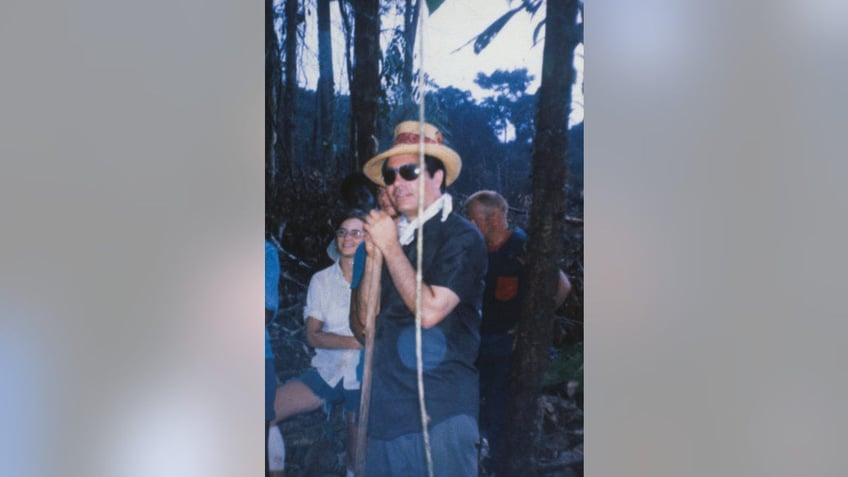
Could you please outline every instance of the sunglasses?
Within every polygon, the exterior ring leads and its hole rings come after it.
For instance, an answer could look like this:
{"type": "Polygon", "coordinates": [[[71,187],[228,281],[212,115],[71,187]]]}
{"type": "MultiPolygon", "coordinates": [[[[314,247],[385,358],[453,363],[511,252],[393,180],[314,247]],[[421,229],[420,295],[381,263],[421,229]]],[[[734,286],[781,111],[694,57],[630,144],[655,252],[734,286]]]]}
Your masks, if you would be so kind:
{"type": "Polygon", "coordinates": [[[344,228],[340,228],[335,231],[336,236],[339,238],[343,238],[348,236],[348,235],[355,239],[361,238],[364,234],[364,230],[358,229],[348,230],[344,228]]]}
{"type": "Polygon", "coordinates": [[[383,167],[382,172],[383,180],[388,187],[393,184],[398,174],[406,181],[412,181],[418,178],[421,170],[417,164],[407,164],[397,168],[393,168],[383,167]]]}

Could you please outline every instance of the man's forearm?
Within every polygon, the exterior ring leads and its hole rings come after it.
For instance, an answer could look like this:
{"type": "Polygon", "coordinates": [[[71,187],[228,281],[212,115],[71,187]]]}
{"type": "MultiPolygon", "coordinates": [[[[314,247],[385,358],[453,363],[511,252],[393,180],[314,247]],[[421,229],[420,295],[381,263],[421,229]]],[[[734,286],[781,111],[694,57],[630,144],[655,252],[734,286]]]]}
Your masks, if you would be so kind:
{"type": "MultiPolygon", "coordinates": [[[[389,247],[383,251],[391,278],[403,302],[413,314],[416,310],[416,272],[398,243],[396,247],[389,247]]],[[[442,287],[433,287],[426,283],[422,282],[421,292],[421,320],[423,328],[429,328],[441,322],[459,301],[458,297],[449,289],[442,287]]]]}
{"type": "MultiPolygon", "coordinates": [[[[396,246],[388,247],[388,249],[382,251],[385,255],[387,267],[392,280],[397,291],[407,308],[414,313],[416,308],[416,274],[415,270],[398,243],[396,246]]],[[[426,285],[422,282],[422,295],[426,292],[426,285]]],[[[422,305],[424,301],[424,296],[422,296],[422,305]]]]}
{"type": "Polygon", "coordinates": [[[558,279],[557,290],[555,296],[555,308],[559,308],[565,300],[569,294],[571,290],[571,286],[570,282],[565,274],[562,270],[558,270],[558,279]]]}
{"type": "Polygon", "coordinates": [[[331,349],[361,349],[361,343],[357,339],[352,336],[346,336],[325,332],[315,332],[317,333],[312,333],[307,336],[307,341],[310,346],[314,348],[331,349]]]}

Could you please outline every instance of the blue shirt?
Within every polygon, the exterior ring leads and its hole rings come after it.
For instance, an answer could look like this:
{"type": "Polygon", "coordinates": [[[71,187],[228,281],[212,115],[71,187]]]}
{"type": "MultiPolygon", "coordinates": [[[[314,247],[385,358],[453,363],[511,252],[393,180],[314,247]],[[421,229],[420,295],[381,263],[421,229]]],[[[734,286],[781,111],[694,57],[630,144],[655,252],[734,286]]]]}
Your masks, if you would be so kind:
{"type": "MultiPolygon", "coordinates": [[[[424,223],[423,281],[429,285],[450,288],[459,298],[459,303],[440,323],[422,332],[422,351],[426,407],[432,425],[462,413],[477,419],[479,402],[478,374],[474,364],[479,348],[480,311],[487,265],[486,248],[480,232],[465,219],[452,212],[443,223],[436,216],[424,223]]],[[[415,334],[414,315],[406,306],[396,289],[384,263],[381,280],[381,308],[376,321],[371,412],[368,429],[369,437],[387,440],[406,434],[421,432],[414,339],[415,334]]],[[[416,263],[416,238],[402,249],[414,267],[416,263]]]]}
{"type": "MultiPolygon", "coordinates": [[[[278,288],[279,284],[280,272],[279,256],[276,247],[266,239],[265,242],[265,309],[277,312],[279,301],[279,293],[278,288]]],[[[273,358],[273,354],[270,344],[269,334],[266,325],[265,334],[265,355],[266,359],[273,358]]]]}
{"type": "Polygon", "coordinates": [[[354,289],[358,288],[360,282],[364,271],[365,262],[367,257],[367,253],[365,249],[365,244],[363,240],[358,246],[354,256],[353,267],[353,273],[350,288],[354,289]]]}

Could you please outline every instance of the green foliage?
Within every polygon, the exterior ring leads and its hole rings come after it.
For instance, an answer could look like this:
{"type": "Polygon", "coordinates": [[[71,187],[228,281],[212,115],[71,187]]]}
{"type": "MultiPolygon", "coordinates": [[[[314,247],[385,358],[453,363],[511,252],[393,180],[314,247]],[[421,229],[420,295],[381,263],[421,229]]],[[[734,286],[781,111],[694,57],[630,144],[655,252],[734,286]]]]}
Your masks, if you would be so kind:
{"type": "Polygon", "coordinates": [[[580,342],[575,344],[567,346],[559,350],[544,375],[542,381],[542,386],[551,386],[561,384],[570,381],[577,381],[579,390],[583,390],[583,343],[580,342]]]}
{"type": "Polygon", "coordinates": [[[533,34],[533,44],[534,46],[538,44],[539,39],[539,35],[542,29],[546,22],[546,19],[542,19],[537,25],[534,29],[533,34]]]}
{"type": "Polygon", "coordinates": [[[535,130],[534,126],[537,107],[537,95],[524,95],[517,99],[512,106],[510,114],[510,118],[512,123],[515,128],[515,143],[529,148],[532,144],[532,141],[535,134],[535,130]]]}
{"type": "MultiPolygon", "coordinates": [[[[490,44],[490,43],[517,12],[524,10],[532,16],[536,13],[544,2],[544,0],[523,0],[519,6],[508,11],[496,20],[488,27],[474,38],[474,51],[477,55],[490,44]]],[[[534,35],[534,41],[539,27],[537,26],[537,31],[534,35]]]]}
{"type": "Polygon", "coordinates": [[[433,14],[444,2],[444,0],[426,0],[427,7],[430,14],[433,14]]]}
{"type": "Polygon", "coordinates": [[[514,15],[519,11],[520,11],[525,7],[521,6],[509,11],[500,17],[476,37],[474,44],[474,53],[478,54],[489,45],[489,44],[497,35],[514,15]]]}
{"type": "Polygon", "coordinates": [[[489,89],[501,95],[507,96],[509,99],[513,100],[525,94],[528,86],[533,81],[534,75],[530,74],[527,68],[520,68],[513,70],[507,70],[497,69],[489,75],[479,71],[474,82],[483,89],[489,89]]]}
{"type": "Polygon", "coordinates": [[[405,60],[404,55],[404,49],[405,41],[403,31],[396,29],[392,32],[392,37],[384,52],[382,67],[380,73],[382,88],[390,107],[396,107],[404,101],[409,93],[409,91],[405,91],[405,86],[402,82],[402,77],[405,60]]]}

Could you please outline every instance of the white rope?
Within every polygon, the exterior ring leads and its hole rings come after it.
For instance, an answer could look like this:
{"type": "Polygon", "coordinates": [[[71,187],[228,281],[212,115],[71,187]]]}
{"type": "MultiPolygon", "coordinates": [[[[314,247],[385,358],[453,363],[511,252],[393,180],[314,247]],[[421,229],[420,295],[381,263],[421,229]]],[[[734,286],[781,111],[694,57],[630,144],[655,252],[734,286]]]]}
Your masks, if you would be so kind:
{"type": "MultiPolygon", "coordinates": [[[[416,298],[415,323],[415,335],[416,357],[419,402],[421,417],[423,442],[428,474],[429,477],[434,477],[433,465],[428,430],[429,417],[426,410],[423,376],[422,341],[421,311],[422,291],[423,237],[424,224],[420,222],[417,228],[416,298]]],[[[419,95],[419,162],[418,195],[418,215],[419,221],[423,220],[424,210],[425,188],[424,176],[426,168],[424,151],[425,137],[424,127],[425,115],[425,88],[426,84],[424,80],[424,18],[426,14],[425,6],[421,4],[423,0],[418,0],[419,16],[419,21],[417,26],[419,30],[419,55],[420,63],[418,79],[419,95]]]]}

